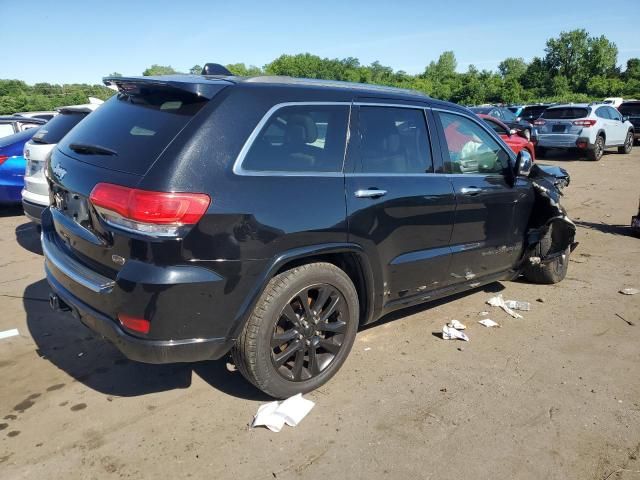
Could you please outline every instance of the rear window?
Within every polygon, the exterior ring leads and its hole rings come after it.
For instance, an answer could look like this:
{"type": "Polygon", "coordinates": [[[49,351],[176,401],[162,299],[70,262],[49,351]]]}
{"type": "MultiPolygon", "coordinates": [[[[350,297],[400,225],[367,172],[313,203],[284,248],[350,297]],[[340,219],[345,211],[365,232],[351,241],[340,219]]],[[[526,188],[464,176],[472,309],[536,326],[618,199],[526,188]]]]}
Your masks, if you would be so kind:
{"type": "Polygon", "coordinates": [[[68,113],[61,113],[44,125],[34,136],[32,141],[36,143],[47,144],[56,144],[77,124],[88,114],[85,112],[70,112],[68,113]]]}
{"type": "Polygon", "coordinates": [[[106,168],[139,175],[144,174],[166,147],[208,101],[198,96],[176,90],[152,89],[141,89],[142,93],[131,95],[120,93],[107,101],[76,127],[70,135],[66,135],[60,143],[59,147],[64,153],[81,161],[106,168]]]}
{"type": "Polygon", "coordinates": [[[575,119],[587,117],[589,114],[589,108],[573,107],[561,107],[559,108],[554,108],[548,109],[542,114],[542,118],[549,119],[575,119]]]}
{"type": "Polygon", "coordinates": [[[525,107],[521,113],[521,116],[526,117],[537,117],[541,115],[547,108],[546,106],[533,106],[531,107],[525,107]]]}
{"type": "Polygon", "coordinates": [[[636,103],[623,103],[618,109],[621,114],[625,116],[640,116],[640,102],[636,103]]]}

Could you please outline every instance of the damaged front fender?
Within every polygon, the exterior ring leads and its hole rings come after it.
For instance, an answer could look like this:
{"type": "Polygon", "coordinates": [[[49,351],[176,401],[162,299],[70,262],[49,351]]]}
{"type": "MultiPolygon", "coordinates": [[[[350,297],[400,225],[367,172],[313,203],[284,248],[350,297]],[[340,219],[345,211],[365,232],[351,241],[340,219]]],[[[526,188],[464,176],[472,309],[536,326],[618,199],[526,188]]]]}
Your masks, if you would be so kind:
{"type": "Polygon", "coordinates": [[[535,191],[535,199],[532,213],[527,230],[526,245],[522,259],[522,265],[546,263],[563,254],[569,249],[573,251],[577,245],[575,241],[576,226],[567,215],[565,209],[559,202],[562,195],[562,188],[569,184],[569,175],[565,170],[558,167],[541,166],[534,164],[529,176],[535,191]]]}

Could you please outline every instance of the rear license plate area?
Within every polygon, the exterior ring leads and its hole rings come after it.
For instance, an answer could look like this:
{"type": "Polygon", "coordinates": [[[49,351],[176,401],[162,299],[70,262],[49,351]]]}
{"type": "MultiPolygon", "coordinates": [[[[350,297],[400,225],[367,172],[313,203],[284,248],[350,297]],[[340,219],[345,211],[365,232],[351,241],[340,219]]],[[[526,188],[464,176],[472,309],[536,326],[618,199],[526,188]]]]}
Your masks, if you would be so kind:
{"type": "Polygon", "coordinates": [[[553,125],[552,128],[552,132],[555,133],[564,133],[565,129],[565,125],[553,125]]]}
{"type": "Polygon", "coordinates": [[[77,223],[86,228],[91,227],[91,219],[89,213],[88,206],[85,198],[79,195],[78,195],[59,188],[54,190],[52,197],[52,205],[66,216],[72,219],[77,223]]]}

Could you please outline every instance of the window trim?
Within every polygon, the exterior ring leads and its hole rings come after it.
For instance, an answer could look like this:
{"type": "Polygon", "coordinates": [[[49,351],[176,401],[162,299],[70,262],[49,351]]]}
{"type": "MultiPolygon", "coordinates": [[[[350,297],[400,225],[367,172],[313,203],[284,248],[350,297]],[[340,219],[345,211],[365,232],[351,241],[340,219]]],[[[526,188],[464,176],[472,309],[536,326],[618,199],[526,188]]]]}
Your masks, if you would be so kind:
{"type": "Polygon", "coordinates": [[[334,102],[318,101],[301,101],[297,102],[284,102],[273,105],[263,116],[251,133],[245,142],[234,163],[231,171],[236,175],[243,176],[269,176],[324,177],[344,177],[344,164],[346,153],[350,138],[350,126],[351,114],[353,102],[338,101],[334,102]],[[247,155],[263,128],[274,115],[280,110],[292,106],[348,106],[347,127],[341,171],[331,172],[287,171],[266,171],[248,170],[244,169],[242,165],[247,155]]]}
{"type": "MultiPolygon", "coordinates": [[[[517,157],[513,151],[496,132],[487,125],[483,125],[482,119],[479,117],[474,118],[465,112],[460,111],[456,111],[449,109],[437,107],[433,107],[432,109],[435,113],[440,112],[464,117],[475,123],[492,137],[503,149],[506,153],[510,161],[511,168],[515,163],[517,157]]],[[[475,176],[480,176],[484,177],[489,176],[493,176],[505,178],[504,173],[479,173],[475,174],[469,173],[460,173],[444,172],[439,175],[458,176],[462,176],[466,177],[475,176]]],[[[440,135],[441,139],[440,143],[444,142],[444,146],[441,146],[441,154],[444,155],[445,148],[448,148],[444,134],[444,130],[440,118],[436,118],[438,133],[440,135]]]]}

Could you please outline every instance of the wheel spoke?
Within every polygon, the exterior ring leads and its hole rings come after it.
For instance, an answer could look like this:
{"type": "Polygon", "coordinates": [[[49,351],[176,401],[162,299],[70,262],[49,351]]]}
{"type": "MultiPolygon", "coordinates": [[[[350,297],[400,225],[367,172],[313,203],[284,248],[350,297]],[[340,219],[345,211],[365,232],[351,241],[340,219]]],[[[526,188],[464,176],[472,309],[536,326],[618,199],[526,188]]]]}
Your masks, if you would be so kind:
{"type": "Polygon", "coordinates": [[[320,313],[322,308],[326,302],[333,291],[327,287],[321,287],[318,292],[318,296],[313,305],[313,310],[316,315],[320,313]]]}
{"type": "Polygon", "coordinates": [[[297,315],[294,311],[290,304],[287,304],[284,308],[282,312],[282,315],[290,322],[294,325],[299,326],[300,323],[297,315]]]}
{"type": "Polygon", "coordinates": [[[305,320],[310,321],[313,315],[312,314],[309,303],[309,291],[310,290],[306,289],[299,294],[298,295],[298,299],[302,305],[304,309],[304,316],[305,320]]]}
{"type": "Polygon", "coordinates": [[[332,322],[322,322],[317,325],[317,329],[321,331],[336,333],[345,333],[347,324],[343,321],[339,320],[332,322]]]}
{"type": "Polygon", "coordinates": [[[280,334],[274,334],[271,341],[271,347],[274,348],[281,345],[285,344],[297,337],[297,332],[293,329],[292,329],[280,334]]]}
{"type": "Polygon", "coordinates": [[[304,349],[299,349],[296,354],[294,365],[292,371],[293,380],[297,381],[301,379],[302,372],[303,368],[305,353],[304,349]]]}
{"type": "Polygon", "coordinates": [[[329,352],[333,354],[334,355],[336,355],[340,349],[341,345],[332,342],[332,341],[325,339],[320,339],[319,345],[329,352]]]}
{"type": "Polygon", "coordinates": [[[302,343],[299,341],[295,341],[290,344],[289,347],[279,354],[274,357],[274,362],[277,367],[281,367],[292,355],[302,348],[302,343]]]}
{"type": "Polygon", "coordinates": [[[340,302],[341,301],[341,297],[340,296],[336,296],[336,297],[332,299],[327,309],[322,312],[321,321],[321,323],[325,323],[331,315],[335,312],[336,308],[340,302]]]}
{"type": "Polygon", "coordinates": [[[317,375],[320,371],[320,367],[318,363],[317,348],[313,345],[309,346],[308,354],[309,358],[308,369],[311,375],[317,375]]]}

